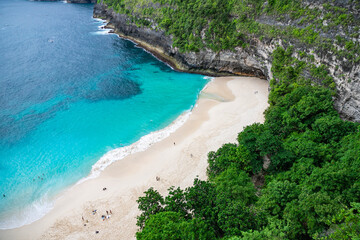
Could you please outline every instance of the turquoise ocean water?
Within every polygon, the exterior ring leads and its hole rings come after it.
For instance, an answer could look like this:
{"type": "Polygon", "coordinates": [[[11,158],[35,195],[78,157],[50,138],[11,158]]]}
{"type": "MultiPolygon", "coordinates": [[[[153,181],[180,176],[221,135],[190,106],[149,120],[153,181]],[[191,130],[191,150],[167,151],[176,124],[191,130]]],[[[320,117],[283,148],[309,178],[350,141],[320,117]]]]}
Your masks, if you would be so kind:
{"type": "Polygon", "coordinates": [[[14,228],[35,221],[51,209],[52,198],[62,190],[89,176],[95,176],[102,169],[116,159],[129,153],[127,147],[145,136],[137,145],[139,150],[144,149],[153,141],[157,141],[165,136],[186,118],[185,112],[192,108],[196,101],[198,94],[209,80],[203,76],[177,72],[133,44],[98,28],[104,23],[92,18],[92,4],[67,4],[63,2],[36,2],[21,0],[0,0],[0,229],[14,228]],[[165,128],[183,113],[183,119],[155,135],[150,133],[165,128]]]}

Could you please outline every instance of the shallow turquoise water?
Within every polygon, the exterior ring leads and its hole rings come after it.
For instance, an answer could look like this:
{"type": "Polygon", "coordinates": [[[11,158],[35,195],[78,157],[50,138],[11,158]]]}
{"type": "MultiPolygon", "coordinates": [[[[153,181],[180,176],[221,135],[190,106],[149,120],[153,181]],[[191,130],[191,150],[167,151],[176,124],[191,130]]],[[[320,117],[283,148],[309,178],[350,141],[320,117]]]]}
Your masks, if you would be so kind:
{"type": "Polygon", "coordinates": [[[0,0],[0,194],[0,228],[12,228],[34,221],[46,213],[51,207],[50,198],[63,189],[88,176],[93,166],[107,151],[132,144],[143,136],[167,126],[183,112],[192,108],[196,101],[197,96],[208,80],[203,76],[176,72],[141,49],[134,47],[134,44],[99,30],[101,22],[92,18],[92,5],[66,4],[62,2],[33,2],[21,0],[0,0]]]}

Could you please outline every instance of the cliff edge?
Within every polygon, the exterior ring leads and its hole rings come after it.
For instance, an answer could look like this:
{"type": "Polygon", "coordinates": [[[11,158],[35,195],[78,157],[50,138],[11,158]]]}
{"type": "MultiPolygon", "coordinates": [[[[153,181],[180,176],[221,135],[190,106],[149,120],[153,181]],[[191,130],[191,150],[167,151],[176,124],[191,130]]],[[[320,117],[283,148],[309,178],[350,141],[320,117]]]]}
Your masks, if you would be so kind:
{"type": "MultiPolygon", "coordinates": [[[[273,57],[274,51],[279,48],[285,49],[294,60],[293,69],[305,79],[309,80],[316,84],[324,85],[337,90],[334,99],[334,105],[336,109],[344,119],[360,122],[360,46],[359,27],[359,5],[348,1],[334,1],[330,4],[323,0],[309,1],[302,1],[298,7],[303,10],[300,16],[295,8],[288,12],[281,13],[285,7],[271,6],[271,1],[260,1],[261,5],[253,6],[249,3],[245,6],[249,9],[241,10],[238,4],[224,10],[222,5],[215,6],[211,14],[216,14],[217,9],[222,12],[227,11],[228,15],[219,19],[204,18],[202,22],[198,23],[199,17],[192,21],[193,25],[188,26],[189,19],[177,20],[182,17],[179,5],[171,5],[169,1],[147,0],[118,4],[102,1],[94,5],[94,17],[106,19],[109,27],[114,29],[120,36],[134,41],[177,69],[183,71],[213,75],[232,75],[253,76],[280,81],[278,77],[272,75],[273,57]],[[233,26],[230,30],[226,29],[221,31],[228,26],[233,26]],[[221,20],[226,22],[221,26],[221,20]]],[[[189,11],[196,10],[193,5],[189,11]]],[[[196,12],[191,14],[196,16],[196,12]]]]}

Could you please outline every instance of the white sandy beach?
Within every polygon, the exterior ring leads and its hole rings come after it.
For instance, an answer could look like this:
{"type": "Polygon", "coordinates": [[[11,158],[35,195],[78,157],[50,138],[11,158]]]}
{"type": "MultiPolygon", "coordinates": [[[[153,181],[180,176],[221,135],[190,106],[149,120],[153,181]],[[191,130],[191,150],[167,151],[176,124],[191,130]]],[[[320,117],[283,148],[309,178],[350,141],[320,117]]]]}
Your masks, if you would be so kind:
{"type": "Polygon", "coordinates": [[[216,78],[206,86],[188,120],[175,132],[165,139],[153,145],[145,151],[133,154],[110,165],[97,178],[86,181],[67,190],[56,199],[54,209],[40,220],[20,228],[9,230],[0,230],[0,239],[70,239],[135,239],[135,234],[137,230],[136,217],[139,213],[136,201],[148,188],[152,186],[164,195],[170,186],[179,186],[183,188],[192,185],[194,177],[206,180],[207,152],[216,150],[225,143],[236,142],[237,134],[246,126],[253,123],[264,121],[263,112],[267,108],[268,90],[268,82],[257,78],[245,77],[224,77],[216,78]],[[111,218],[103,221],[100,216],[106,214],[106,210],[112,210],[111,218]],[[94,209],[98,210],[96,214],[91,214],[94,209]],[[160,181],[156,181],[156,176],[160,177],[160,181]],[[104,186],[107,190],[103,191],[104,186]]]}

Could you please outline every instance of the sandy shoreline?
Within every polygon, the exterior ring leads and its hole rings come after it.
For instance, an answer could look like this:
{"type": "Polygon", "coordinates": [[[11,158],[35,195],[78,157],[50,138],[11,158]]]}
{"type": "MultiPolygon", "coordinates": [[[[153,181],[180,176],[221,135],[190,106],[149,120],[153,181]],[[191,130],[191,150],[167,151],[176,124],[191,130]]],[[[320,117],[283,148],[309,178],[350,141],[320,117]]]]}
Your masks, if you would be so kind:
{"type": "Polygon", "coordinates": [[[257,78],[247,77],[222,77],[215,79],[206,86],[188,120],[178,130],[162,141],[154,144],[143,152],[136,153],[112,164],[103,171],[98,177],[74,186],[66,191],[57,199],[53,210],[40,220],[20,228],[9,230],[0,230],[0,239],[134,239],[136,230],[136,217],[138,213],[136,201],[151,185],[163,195],[171,185],[179,186],[183,188],[191,185],[196,176],[202,179],[206,178],[207,152],[217,149],[225,143],[236,141],[237,134],[246,126],[255,122],[263,122],[263,111],[267,108],[268,90],[268,82],[257,78]],[[101,216],[111,209],[113,213],[109,220],[102,221],[101,216]],[[92,214],[93,209],[97,209],[97,214],[92,214]],[[156,176],[160,176],[160,181],[156,181],[156,176]],[[99,231],[98,235],[94,231],[99,231]],[[107,190],[103,191],[104,186],[107,190]]]}

